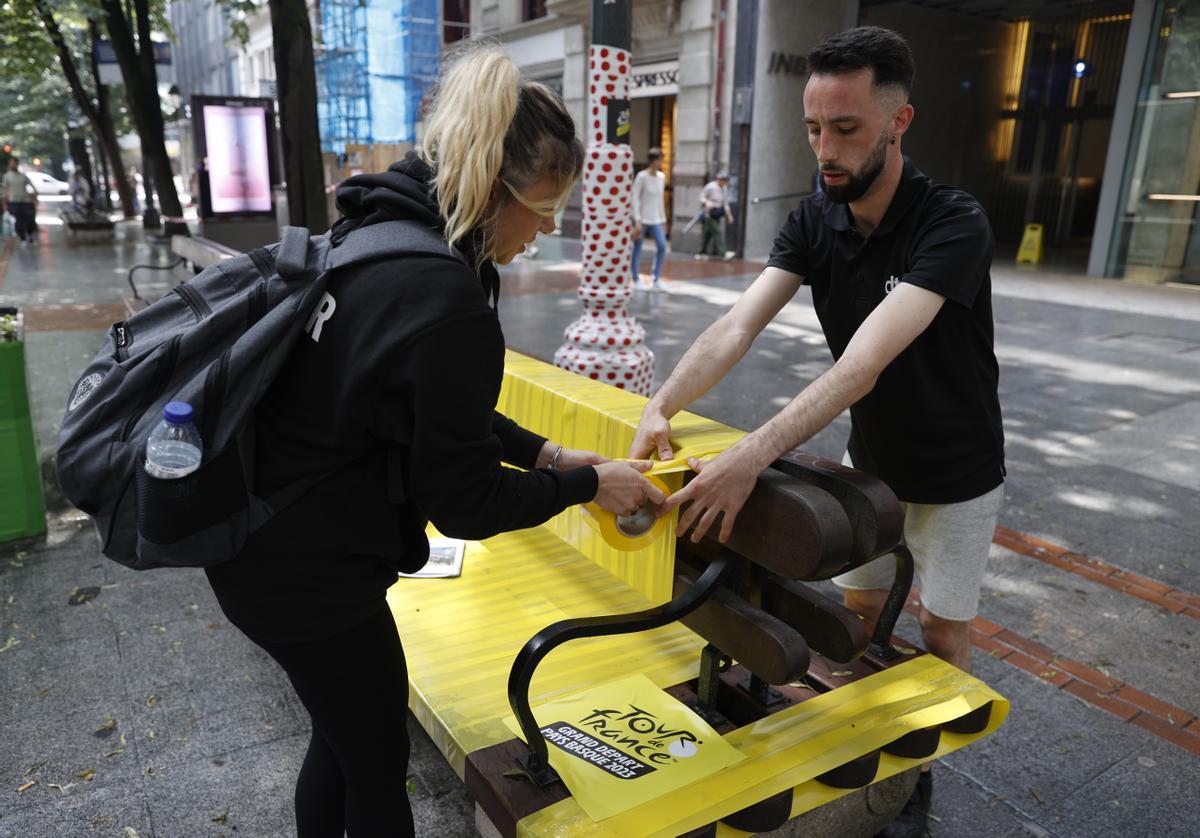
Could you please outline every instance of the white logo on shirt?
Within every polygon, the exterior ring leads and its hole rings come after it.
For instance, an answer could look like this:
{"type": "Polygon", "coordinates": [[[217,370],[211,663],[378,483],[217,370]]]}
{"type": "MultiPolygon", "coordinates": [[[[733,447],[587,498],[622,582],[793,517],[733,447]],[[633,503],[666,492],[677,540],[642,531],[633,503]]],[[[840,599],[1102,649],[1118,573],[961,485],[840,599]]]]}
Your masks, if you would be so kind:
{"type": "Polygon", "coordinates": [[[900,284],[901,278],[893,275],[891,275],[885,283],[884,286],[885,295],[889,294],[900,284]]]}
{"type": "Polygon", "coordinates": [[[336,308],[336,301],[329,293],[325,291],[314,309],[305,326],[304,331],[309,334],[315,342],[319,342],[324,323],[332,317],[336,308]]]}

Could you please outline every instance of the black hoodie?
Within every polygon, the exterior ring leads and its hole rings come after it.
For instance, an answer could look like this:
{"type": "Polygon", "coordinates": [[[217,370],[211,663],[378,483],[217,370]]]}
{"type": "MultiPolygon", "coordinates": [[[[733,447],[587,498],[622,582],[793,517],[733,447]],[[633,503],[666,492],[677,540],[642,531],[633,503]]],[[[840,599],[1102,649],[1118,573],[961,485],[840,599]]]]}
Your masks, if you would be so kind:
{"type": "MultiPolygon", "coordinates": [[[[498,274],[489,261],[478,272],[450,259],[415,257],[391,258],[334,274],[328,290],[335,304],[302,335],[275,384],[256,411],[258,492],[264,496],[312,475],[330,475],[253,536],[238,559],[209,570],[209,578],[228,617],[253,637],[276,643],[326,637],[357,625],[380,606],[398,571],[416,571],[429,557],[424,529],[428,518],[447,536],[474,540],[540,524],[566,507],[593,499],[599,482],[591,466],[566,472],[516,470],[501,462],[531,470],[545,440],[495,412],[503,372],[504,338],[491,298],[498,294],[498,274]]],[[[412,153],[384,173],[350,177],[336,193],[342,216],[332,230],[336,243],[359,227],[403,218],[445,228],[429,191],[430,169],[412,153]]]]}

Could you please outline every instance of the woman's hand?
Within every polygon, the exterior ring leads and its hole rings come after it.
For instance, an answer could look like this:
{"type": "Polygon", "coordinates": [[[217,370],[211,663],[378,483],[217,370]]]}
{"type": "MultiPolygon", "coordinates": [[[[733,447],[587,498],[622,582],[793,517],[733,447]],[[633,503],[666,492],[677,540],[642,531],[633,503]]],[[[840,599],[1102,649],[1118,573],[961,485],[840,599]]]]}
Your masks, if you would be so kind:
{"type": "Polygon", "coordinates": [[[610,461],[596,452],[562,447],[555,460],[555,453],[559,452],[560,446],[552,441],[547,440],[540,451],[534,467],[540,469],[552,467],[556,470],[565,471],[588,465],[598,465],[610,461]]]}
{"type": "Polygon", "coordinates": [[[578,449],[563,448],[556,463],[556,470],[565,471],[588,465],[599,465],[611,461],[595,452],[578,449]]]}
{"type": "Polygon", "coordinates": [[[657,507],[664,503],[665,497],[662,491],[644,477],[642,473],[649,470],[653,464],[648,461],[636,461],[632,462],[606,462],[595,467],[599,480],[599,485],[594,501],[602,508],[617,515],[627,515],[636,511],[648,501],[657,507]]]}

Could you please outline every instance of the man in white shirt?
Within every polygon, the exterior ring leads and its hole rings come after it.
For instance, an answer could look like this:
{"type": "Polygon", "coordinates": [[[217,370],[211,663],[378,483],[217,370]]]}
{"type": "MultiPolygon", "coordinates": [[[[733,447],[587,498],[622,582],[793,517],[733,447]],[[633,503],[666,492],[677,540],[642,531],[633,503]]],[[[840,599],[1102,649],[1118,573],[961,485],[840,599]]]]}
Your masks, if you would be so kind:
{"type": "Polygon", "coordinates": [[[22,244],[31,244],[34,240],[35,198],[36,192],[29,179],[19,169],[19,159],[14,156],[9,159],[9,169],[4,175],[2,181],[3,209],[11,214],[14,218],[15,231],[22,244]]]}
{"type": "Polygon", "coordinates": [[[651,148],[648,152],[648,166],[635,176],[632,193],[633,244],[632,269],[634,288],[640,287],[639,274],[639,260],[644,239],[652,236],[656,243],[656,250],[651,289],[662,290],[661,273],[667,247],[665,231],[666,217],[664,202],[665,174],[661,171],[662,151],[658,148],[651,148]]]}

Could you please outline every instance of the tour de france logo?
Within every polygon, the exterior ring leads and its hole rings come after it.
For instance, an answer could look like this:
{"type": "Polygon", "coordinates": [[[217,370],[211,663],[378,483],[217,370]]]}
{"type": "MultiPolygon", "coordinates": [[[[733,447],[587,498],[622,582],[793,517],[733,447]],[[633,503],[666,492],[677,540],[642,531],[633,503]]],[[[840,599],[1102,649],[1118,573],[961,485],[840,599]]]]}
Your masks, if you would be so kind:
{"type": "Polygon", "coordinates": [[[662,723],[651,713],[631,704],[625,709],[595,709],[576,722],[559,721],[542,727],[541,734],[550,744],[604,771],[615,778],[632,780],[696,755],[703,742],[691,731],[685,728],[674,728],[662,723]]]}
{"type": "Polygon", "coordinates": [[[885,295],[889,295],[901,282],[901,277],[892,275],[884,282],[884,287],[885,295]]]}

